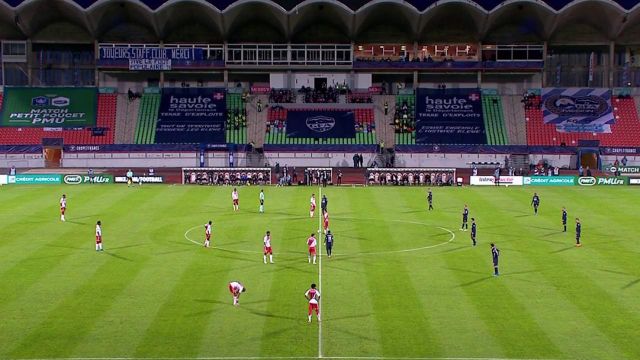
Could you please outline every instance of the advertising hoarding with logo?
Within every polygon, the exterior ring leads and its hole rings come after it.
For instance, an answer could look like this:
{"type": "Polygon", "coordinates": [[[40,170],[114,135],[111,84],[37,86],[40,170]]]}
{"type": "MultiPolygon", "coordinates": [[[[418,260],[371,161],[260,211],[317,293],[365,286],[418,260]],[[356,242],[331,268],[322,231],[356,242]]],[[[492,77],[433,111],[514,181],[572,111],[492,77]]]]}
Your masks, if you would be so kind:
{"type": "Polygon", "coordinates": [[[639,175],[640,173],[640,166],[612,166],[608,169],[611,173],[615,173],[619,172],[621,176],[622,175],[639,175]]]}
{"type": "Polygon", "coordinates": [[[225,89],[211,88],[163,88],[162,93],[155,138],[155,143],[194,143],[207,144],[226,143],[225,125],[227,114],[225,89]]]}
{"type": "MultiPolygon", "coordinates": [[[[521,176],[501,176],[498,180],[498,185],[505,186],[511,185],[516,186],[522,186],[524,182],[524,178],[521,176]]],[[[495,176],[470,176],[470,185],[478,185],[482,186],[495,185],[495,176]]]]}
{"type": "Polygon", "coordinates": [[[287,116],[286,131],[287,137],[298,138],[355,138],[355,115],[353,111],[318,111],[296,110],[287,110],[287,116]]]}
{"type": "Polygon", "coordinates": [[[92,127],[96,124],[97,88],[39,88],[5,87],[4,94],[1,119],[1,126],[22,127],[64,128],[72,127],[77,128],[92,127]]]}
{"type": "Polygon", "coordinates": [[[544,123],[555,125],[558,132],[572,132],[611,133],[610,125],[615,122],[613,111],[611,104],[611,90],[604,88],[546,88],[542,90],[542,106],[544,123]]]}
{"type": "Polygon", "coordinates": [[[11,184],[60,184],[62,181],[62,175],[58,174],[21,174],[13,176],[8,176],[8,183],[11,184]]]}
{"type": "Polygon", "coordinates": [[[529,186],[574,186],[576,183],[576,177],[570,176],[533,176],[529,177],[523,177],[523,184],[529,186]]]}
{"type": "Polygon", "coordinates": [[[8,184],[8,176],[6,175],[0,175],[0,185],[4,185],[8,184]]]}
{"type": "Polygon", "coordinates": [[[640,185],[640,178],[629,178],[629,185],[640,185]]]}
{"type": "Polygon", "coordinates": [[[582,186],[596,186],[594,185],[603,186],[615,186],[626,185],[628,178],[624,177],[579,177],[578,180],[578,184],[582,186]]]}
{"type": "Polygon", "coordinates": [[[113,175],[104,175],[102,174],[94,175],[92,179],[89,175],[67,174],[69,175],[64,175],[63,180],[64,183],[69,185],[90,184],[113,184],[113,175]]]}
{"type": "MultiPolygon", "coordinates": [[[[478,89],[454,89],[448,90],[426,89],[418,89],[415,108],[416,130],[416,144],[486,144],[486,139],[482,105],[482,95],[478,89]]],[[[397,104],[400,109],[403,104],[397,104]]]]}
{"type": "MultiPolygon", "coordinates": [[[[133,176],[132,181],[136,184],[140,182],[140,179],[142,179],[142,183],[163,183],[165,179],[161,176],[143,176],[141,177],[137,176],[133,176]]],[[[124,176],[117,176],[115,177],[114,178],[114,182],[117,183],[127,183],[127,178],[124,176]]]]}

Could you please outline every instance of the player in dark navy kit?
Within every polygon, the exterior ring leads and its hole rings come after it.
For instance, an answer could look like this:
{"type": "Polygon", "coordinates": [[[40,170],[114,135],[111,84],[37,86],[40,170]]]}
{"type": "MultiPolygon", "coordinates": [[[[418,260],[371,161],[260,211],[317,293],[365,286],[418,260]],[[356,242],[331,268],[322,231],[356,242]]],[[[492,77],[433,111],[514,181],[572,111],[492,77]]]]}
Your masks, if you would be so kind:
{"type": "Polygon", "coordinates": [[[429,206],[428,210],[430,211],[434,209],[432,204],[433,202],[433,195],[431,189],[429,189],[428,192],[427,198],[429,206]]]}
{"type": "Polygon", "coordinates": [[[468,218],[469,210],[467,205],[465,203],[462,215],[462,225],[460,230],[463,231],[467,231],[468,229],[468,218]]]}
{"type": "Polygon", "coordinates": [[[581,247],[582,245],[580,241],[581,233],[581,223],[579,219],[580,218],[576,218],[576,247],[581,247]]]}
{"type": "Polygon", "coordinates": [[[475,218],[471,218],[472,223],[471,230],[471,235],[472,245],[475,246],[476,246],[476,227],[475,218]]]}
{"type": "Polygon", "coordinates": [[[323,213],[327,211],[328,204],[328,200],[326,196],[327,195],[323,195],[321,201],[321,209],[323,213]]]}
{"type": "Polygon", "coordinates": [[[499,262],[500,250],[496,247],[494,243],[491,243],[491,248],[492,258],[494,269],[494,276],[499,276],[498,264],[499,262]]]}
{"type": "Polygon", "coordinates": [[[536,192],[534,194],[531,203],[531,204],[534,208],[534,213],[536,216],[538,212],[538,208],[540,203],[540,199],[536,192]]]}
{"type": "Polygon", "coordinates": [[[567,230],[567,212],[565,207],[563,207],[562,210],[562,216],[563,232],[566,232],[567,230]]]}
{"type": "Polygon", "coordinates": [[[330,259],[332,255],[332,250],[334,239],[333,235],[330,230],[328,230],[326,235],[325,236],[325,244],[327,255],[330,259]]]}

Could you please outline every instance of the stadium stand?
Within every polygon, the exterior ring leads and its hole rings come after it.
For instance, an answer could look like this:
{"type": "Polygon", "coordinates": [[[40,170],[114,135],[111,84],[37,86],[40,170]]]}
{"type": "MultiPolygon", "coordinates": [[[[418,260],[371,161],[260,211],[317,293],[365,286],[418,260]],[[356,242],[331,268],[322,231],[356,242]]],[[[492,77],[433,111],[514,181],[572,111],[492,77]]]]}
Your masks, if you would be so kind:
{"type": "MultiPolygon", "coordinates": [[[[601,145],[606,146],[636,146],[640,137],[640,123],[634,99],[632,98],[627,98],[613,97],[612,104],[616,121],[611,127],[612,133],[572,133],[558,132],[554,125],[543,123],[543,112],[538,106],[533,106],[525,109],[527,126],[528,142],[529,145],[537,145],[558,146],[563,144],[567,146],[576,146],[579,140],[599,140],[601,145]]],[[[535,100],[537,102],[541,101],[539,95],[535,100]]]]}
{"type": "Polygon", "coordinates": [[[142,96],[138,116],[138,122],[135,135],[135,144],[150,144],[154,143],[156,126],[159,107],[161,98],[160,94],[153,94],[149,93],[142,96]]]}
{"type": "Polygon", "coordinates": [[[229,93],[226,98],[228,114],[226,128],[226,137],[227,143],[242,144],[247,144],[247,116],[248,116],[245,104],[240,94],[229,93]]]}
{"type": "Polygon", "coordinates": [[[104,136],[93,136],[91,129],[50,131],[45,131],[45,128],[36,128],[0,127],[0,143],[8,145],[34,145],[41,144],[43,138],[62,138],[65,144],[114,144],[117,107],[117,94],[99,94],[98,98],[96,127],[105,129],[104,136]]]}
{"type": "Polygon", "coordinates": [[[492,145],[508,145],[508,141],[503,112],[503,108],[500,96],[496,95],[485,95],[482,96],[484,118],[487,140],[487,144],[492,145]]]}
{"type": "MultiPolygon", "coordinates": [[[[305,138],[290,138],[286,136],[286,127],[287,109],[280,107],[270,107],[268,113],[265,138],[265,144],[302,144],[309,145],[321,143],[325,144],[368,145],[373,145],[377,144],[375,128],[376,128],[373,109],[352,109],[355,113],[356,127],[356,138],[329,138],[325,139],[305,138]]],[[[320,108],[317,110],[331,111],[331,109],[325,108],[320,108]]]]}
{"type": "Polygon", "coordinates": [[[396,136],[395,143],[401,145],[408,145],[415,144],[415,95],[397,95],[393,122],[395,128],[396,136]]]}

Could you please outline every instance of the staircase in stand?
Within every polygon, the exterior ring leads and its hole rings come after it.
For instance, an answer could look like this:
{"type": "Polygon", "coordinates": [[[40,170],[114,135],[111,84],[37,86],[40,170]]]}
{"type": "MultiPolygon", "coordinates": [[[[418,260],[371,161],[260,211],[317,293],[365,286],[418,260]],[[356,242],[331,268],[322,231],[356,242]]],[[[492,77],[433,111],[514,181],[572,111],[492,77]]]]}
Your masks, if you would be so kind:
{"type": "Polygon", "coordinates": [[[530,158],[528,154],[512,154],[509,158],[509,166],[516,170],[522,169],[526,171],[528,171],[530,163],[530,158]]]}

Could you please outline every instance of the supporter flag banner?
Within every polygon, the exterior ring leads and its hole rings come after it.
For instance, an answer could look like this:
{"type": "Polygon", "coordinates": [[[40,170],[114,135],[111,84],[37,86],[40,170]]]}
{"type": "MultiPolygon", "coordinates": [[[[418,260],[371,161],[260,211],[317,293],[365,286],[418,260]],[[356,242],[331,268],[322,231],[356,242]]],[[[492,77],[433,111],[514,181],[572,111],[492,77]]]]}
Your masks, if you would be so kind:
{"type": "Polygon", "coordinates": [[[162,90],[161,100],[156,128],[156,143],[189,143],[212,144],[225,143],[225,123],[227,114],[225,89],[215,88],[166,88],[162,90]]]}
{"type": "Polygon", "coordinates": [[[417,94],[415,120],[416,118],[416,144],[486,144],[486,139],[482,106],[482,95],[478,89],[449,89],[445,90],[431,89],[418,89],[417,94]]]}
{"type": "Polygon", "coordinates": [[[184,63],[193,61],[204,60],[204,49],[195,47],[179,47],[164,48],[151,46],[143,47],[139,46],[117,45],[99,45],[99,58],[98,63],[103,65],[110,64],[115,64],[124,62],[128,62],[130,71],[168,71],[172,69],[172,61],[184,63]]]}
{"type": "Polygon", "coordinates": [[[611,133],[611,126],[615,121],[611,101],[612,93],[610,89],[600,88],[545,88],[542,92],[542,107],[544,123],[555,125],[558,132],[568,132],[611,133]]]}
{"type": "Polygon", "coordinates": [[[355,115],[353,111],[317,111],[295,110],[288,110],[286,128],[287,137],[298,138],[355,138],[355,115]]]}
{"type": "Polygon", "coordinates": [[[92,127],[96,125],[97,94],[97,88],[46,88],[6,87],[4,93],[3,108],[1,118],[1,125],[13,127],[36,127],[49,128],[92,127]]]}

